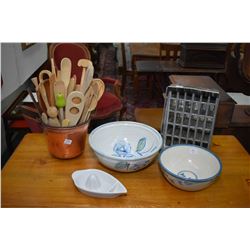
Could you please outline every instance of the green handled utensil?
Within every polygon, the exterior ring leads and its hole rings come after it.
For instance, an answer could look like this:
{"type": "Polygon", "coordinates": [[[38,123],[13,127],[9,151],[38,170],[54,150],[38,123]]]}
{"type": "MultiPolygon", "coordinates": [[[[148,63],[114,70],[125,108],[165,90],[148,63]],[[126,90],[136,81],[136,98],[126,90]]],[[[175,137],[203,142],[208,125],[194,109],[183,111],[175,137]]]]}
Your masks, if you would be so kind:
{"type": "Polygon", "coordinates": [[[59,118],[61,123],[64,119],[64,113],[63,108],[65,107],[66,103],[66,101],[63,94],[62,93],[58,93],[56,96],[56,106],[59,110],[59,118]]]}

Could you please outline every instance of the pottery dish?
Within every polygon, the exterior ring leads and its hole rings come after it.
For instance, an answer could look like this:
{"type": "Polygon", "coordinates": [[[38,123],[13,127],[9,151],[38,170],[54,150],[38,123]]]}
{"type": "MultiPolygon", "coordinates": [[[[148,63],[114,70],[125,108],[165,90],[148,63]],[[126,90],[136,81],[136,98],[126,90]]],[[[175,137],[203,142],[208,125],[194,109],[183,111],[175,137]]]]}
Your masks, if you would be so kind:
{"type": "Polygon", "coordinates": [[[213,183],[217,179],[221,173],[222,165],[220,160],[215,154],[208,150],[199,146],[191,145],[175,145],[167,148],[162,151],[159,157],[159,161],[160,167],[165,177],[171,184],[180,189],[188,191],[195,191],[203,189],[207,187],[213,183]]]}
{"type": "Polygon", "coordinates": [[[89,136],[89,143],[96,155],[99,161],[105,166],[113,170],[121,172],[131,172],[143,169],[151,163],[162,146],[162,138],[159,132],[147,125],[141,123],[125,121],[119,121],[107,123],[98,127],[91,132],[89,136]]]}
{"type": "Polygon", "coordinates": [[[121,195],[125,195],[127,192],[127,190],[123,184],[113,176],[101,170],[95,169],[88,169],[84,170],[78,170],[72,173],[72,178],[75,185],[81,193],[83,193],[89,196],[101,198],[114,198],[121,195]]]}

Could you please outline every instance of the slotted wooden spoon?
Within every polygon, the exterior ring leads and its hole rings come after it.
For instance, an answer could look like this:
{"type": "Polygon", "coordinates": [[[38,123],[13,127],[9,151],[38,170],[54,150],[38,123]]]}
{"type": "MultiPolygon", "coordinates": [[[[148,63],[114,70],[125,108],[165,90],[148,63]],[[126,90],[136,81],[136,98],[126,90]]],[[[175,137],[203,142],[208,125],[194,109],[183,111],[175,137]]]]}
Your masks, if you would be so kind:
{"type": "Polygon", "coordinates": [[[65,85],[65,89],[67,89],[70,81],[71,75],[71,70],[72,64],[70,59],[68,58],[63,58],[61,61],[60,67],[61,73],[61,79],[64,83],[65,85]]]}
{"type": "Polygon", "coordinates": [[[75,126],[79,120],[80,118],[85,104],[84,97],[83,93],[78,91],[74,91],[70,93],[67,98],[65,110],[65,118],[69,120],[70,121],[69,124],[71,126],[75,126]]]}

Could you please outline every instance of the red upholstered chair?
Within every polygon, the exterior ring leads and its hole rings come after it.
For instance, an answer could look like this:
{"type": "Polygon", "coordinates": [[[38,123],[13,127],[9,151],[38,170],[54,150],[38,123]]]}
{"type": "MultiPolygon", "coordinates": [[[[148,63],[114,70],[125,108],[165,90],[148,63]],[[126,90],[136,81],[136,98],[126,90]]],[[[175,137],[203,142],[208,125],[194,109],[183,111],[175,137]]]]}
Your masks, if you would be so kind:
{"type": "MultiPolygon", "coordinates": [[[[122,101],[120,93],[121,83],[119,80],[108,77],[101,78],[105,84],[106,89],[103,95],[99,101],[94,115],[91,120],[98,120],[107,119],[115,116],[119,111],[120,113],[119,119],[121,118],[123,107],[122,101]]],[[[66,57],[70,59],[72,63],[72,67],[71,76],[76,75],[77,79],[76,83],[79,84],[81,79],[82,68],[78,67],[77,63],[79,59],[87,59],[91,60],[91,55],[88,49],[84,44],[78,43],[57,43],[55,44],[51,44],[49,48],[49,55],[50,59],[54,57],[55,68],[59,69],[62,58],[66,57]]]]}

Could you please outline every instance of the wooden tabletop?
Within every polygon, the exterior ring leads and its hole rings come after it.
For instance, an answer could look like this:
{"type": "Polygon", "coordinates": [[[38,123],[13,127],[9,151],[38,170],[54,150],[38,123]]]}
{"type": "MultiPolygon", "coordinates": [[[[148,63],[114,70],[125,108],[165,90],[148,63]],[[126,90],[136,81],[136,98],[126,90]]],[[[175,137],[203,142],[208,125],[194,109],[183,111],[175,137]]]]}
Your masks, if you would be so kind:
{"type": "Polygon", "coordinates": [[[136,108],[135,111],[135,120],[138,122],[146,124],[154,128],[159,131],[161,130],[161,125],[163,114],[163,108],[136,108]]]}
{"type": "Polygon", "coordinates": [[[87,140],[85,150],[83,154],[77,158],[70,160],[61,160],[54,158],[48,153],[46,141],[46,136],[43,134],[27,134],[22,141],[10,159],[2,170],[2,207],[134,207],[132,208],[141,207],[250,207],[250,157],[234,136],[213,136],[213,142],[212,151],[218,155],[222,161],[223,167],[222,173],[219,179],[212,185],[206,189],[195,192],[190,192],[179,190],[166,181],[159,168],[157,158],[151,165],[144,169],[137,172],[129,173],[122,173],[113,171],[104,167],[99,163],[90,149],[87,140]],[[111,174],[122,182],[126,187],[128,191],[127,195],[109,199],[89,197],[79,192],[74,185],[70,175],[76,170],[94,168],[103,170],[111,174]]]}

